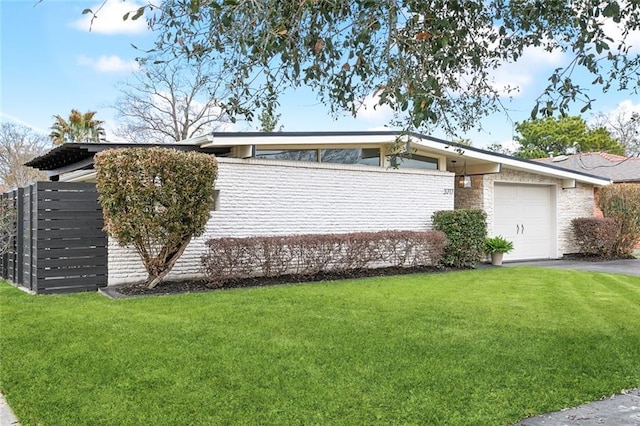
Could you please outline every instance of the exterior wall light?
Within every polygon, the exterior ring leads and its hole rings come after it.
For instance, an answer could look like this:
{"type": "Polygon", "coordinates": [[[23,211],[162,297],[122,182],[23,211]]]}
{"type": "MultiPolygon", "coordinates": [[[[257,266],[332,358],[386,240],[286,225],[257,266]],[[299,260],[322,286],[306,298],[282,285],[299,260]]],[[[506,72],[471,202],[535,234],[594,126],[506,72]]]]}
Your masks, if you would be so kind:
{"type": "Polygon", "coordinates": [[[460,175],[457,181],[459,189],[460,188],[470,188],[472,187],[471,176],[465,175],[460,175]]]}

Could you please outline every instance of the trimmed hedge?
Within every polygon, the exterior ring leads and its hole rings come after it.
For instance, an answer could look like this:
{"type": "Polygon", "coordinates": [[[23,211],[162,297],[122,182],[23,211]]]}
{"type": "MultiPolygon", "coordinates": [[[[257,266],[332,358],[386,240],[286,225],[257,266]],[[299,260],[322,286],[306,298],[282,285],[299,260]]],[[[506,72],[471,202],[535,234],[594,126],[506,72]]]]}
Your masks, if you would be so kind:
{"type": "Polygon", "coordinates": [[[201,258],[203,272],[211,283],[221,285],[224,281],[242,279],[256,276],[273,277],[288,274],[303,277],[327,271],[335,272],[382,267],[436,266],[441,260],[446,242],[444,233],[437,231],[383,231],[381,232],[337,234],[272,236],[239,238],[219,238],[211,239],[206,242],[208,250],[201,258]]]}
{"type": "Polygon", "coordinates": [[[605,217],[615,220],[618,225],[618,237],[616,245],[616,255],[621,256],[626,256],[630,255],[638,241],[640,241],[640,184],[613,184],[601,188],[599,192],[598,202],[598,206],[602,211],[605,217]]]}
{"type": "Polygon", "coordinates": [[[615,255],[619,231],[619,226],[615,220],[608,218],[591,218],[577,218],[572,220],[571,225],[574,238],[579,248],[581,253],[588,255],[608,257],[615,255]]]}
{"type": "Polygon", "coordinates": [[[434,229],[439,230],[445,233],[448,241],[446,247],[443,261],[445,265],[453,266],[458,268],[469,267],[473,267],[485,257],[485,240],[487,236],[486,215],[484,211],[476,209],[459,209],[461,210],[443,211],[438,211],[433,214],[432,219],[434,229]]]}

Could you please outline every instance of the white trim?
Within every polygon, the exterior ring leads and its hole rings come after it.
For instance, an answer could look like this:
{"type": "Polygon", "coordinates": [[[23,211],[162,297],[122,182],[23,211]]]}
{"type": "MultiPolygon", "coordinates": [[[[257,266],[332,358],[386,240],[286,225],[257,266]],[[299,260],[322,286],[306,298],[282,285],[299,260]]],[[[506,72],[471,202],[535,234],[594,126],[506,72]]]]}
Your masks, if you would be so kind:
{"type": "Polygon", "coordinates": [[[411,143],[414,145],[426,147],[439,153],[464,159],[466,158],[495,163],[499,163],[508,168],[561,179],[573,179],[579,182],[587,183],[598,186],[605,186],[611,183],[609,179],[586,176],[581,174],[540,165],[513,158],[493,155],[487,152],[479,152],[475,150],[465,149],[455,145],[444,145],[440,142],[431,141],[427,139],[420,139],[417,141],[414,137],[411,143]]]}
{"type": "Polygon", "coordinates": [[[194,138],[179,142],[186,144],[194,144],[199,145],[204,148],[233,146],[240,145],[262,145],[260,146],[283,145],[289,146],[298,145],[342,145],[367,144],[396,143],[396,137],[388,135],[320,135],[316,136],[280,135],[278,132],[273,134],[242,136],[226,137],[222,135],[208,135],[209,139],[194,138]]]}
{"type": "Polygon", "coordinates": [[[96,170],[78,170],[76,171],[67,173],[60,176],[60,181],[65,182],[89,182],[96,179],[96,170]]]}
{"type": "Polygon", "coordinates": [[[190,145],[195,145],[204,146],[204,144],[211,142],[213,142],[213,136],[210,134],[206,134],[208,135],[204,135],[187,139],[180,141],[177,142],[177,144],[190,145]]]}

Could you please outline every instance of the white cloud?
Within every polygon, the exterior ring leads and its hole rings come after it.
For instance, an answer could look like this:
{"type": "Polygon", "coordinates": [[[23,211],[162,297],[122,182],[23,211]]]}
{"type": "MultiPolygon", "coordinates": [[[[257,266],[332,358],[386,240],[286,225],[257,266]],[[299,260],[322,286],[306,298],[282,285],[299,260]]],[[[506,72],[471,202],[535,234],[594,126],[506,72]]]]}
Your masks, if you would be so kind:
{"type": "Polygon", "coordinates": [[[614,111],[627,111],[631,113],[639,113],[640,115],[640,103],[636,104],[632,101],[628,99],[619,103],[617,107],[614,111]]]}
{"type": "Polygon", "coordinates": [[[640,114],[640,103],[634,104],[631,99],[626,99],[619,103],[617,107],[613,110],[608,112],[608,114],[627,114],[630,116],[634,113],[640,114]]]}
{"type": "MultiPolygon", "coordinates": [[[[635,104],[631,99],[627,99],[622,101],[617,104],[616,108],[606,111],[602,111],[602,114],[607,117],[614,122],[620,120],[624,121],[626,120],[630,120],[634,113],[640,114],[640,103],[635,104]]],[[[588,122],[589,125],[601,125],[603,124],[602,120],[597,116],[600,114],[593,114],[591,118],[588,122]]]]}
{"type": "Polygon", "coordinates": [[[90,31],[95,33],[112,35],[115,34],[139,34],[148,30],[147,22],[144,16],[134,21],[130,19],[123,20],[123,16],[127,13],[134,14],[143,5],[136,0],[108,0],[103,4],[99,3],[90,8],[95,14],[95,16],[89,13],[74,21],[70,25],[75,28],[82,31],[90,31]]]}
{"type": "MultiPolygon", "coordinates": [[[[602,29],[605,34],[613,40],[609,45],[613,52],[618,52],[618,44],[623,38],[623,32],[627,26],[625,22],[616,23],[611,19],[605,19],[602,24],[602,29]]],[[[626,45],[630,46],[629,53],[640,53],[640,30],[629,30],[628,34],[625,41],[626,45]]]]}
{"type": "Polygon", "coordinates": [[[393,110],[387,105],[378,105],[379,100],[379,96],[375,95],[370,95],[365,98],[358,111],[358,118],[360,118],[370,122],[388,122],[393,116],[393,110]]]}
{"type": "Polygon", "coordinates": [[[501,146],[511,152],[514,152],[520,148],[520,144],[516,141],[512,139],[508,139],[510,140],[505,140],[499,143],[501,146]]]}
{"type": "Polygon", "coordinates": [[[23,120],[20,118],[4,112],[0,110],[0,123],[7,121],[8,122],[13,122],[17,124],[22,125],[29,128],[38,133],[48,135],[50,130],[43,129],[39,127],[35,126],[28,122],[23,120]]]}
{"type": "Polygon", "coordinates": [[[518,97],[524,94],[531,85],[542,75],[546,75],[547,70],[552,67],[556,67],[561,65],[564,59],[564,53],[557,51],[549,52],[540,47],[530,47],[525,49],[521,58],[516,62],[506,64],[492,72],[491,71],[492,85],[501,95],[506,96],[518,97]],[[508,92],[507,87],[518,87],[517,91],[508,92]]]}
{"type": "Polygon", "coordinates": [[[136,71],[139,67],[138,63],[134,60],[124,60],[115,55],[103,55],[97,58],[92,58],[84,55],[77,57],[77,63],[80,65],[89,67],[99,72],[108,73],[118,73],[136,71]]]}
{"type": "Polygon", "coordinates": [[[117,131],[118,126],[114,119],[105,119],[102,126],[105,130],[106,140],[111,143],[127,143],[128,141],[124,138],[117,135],[117,131]]]}

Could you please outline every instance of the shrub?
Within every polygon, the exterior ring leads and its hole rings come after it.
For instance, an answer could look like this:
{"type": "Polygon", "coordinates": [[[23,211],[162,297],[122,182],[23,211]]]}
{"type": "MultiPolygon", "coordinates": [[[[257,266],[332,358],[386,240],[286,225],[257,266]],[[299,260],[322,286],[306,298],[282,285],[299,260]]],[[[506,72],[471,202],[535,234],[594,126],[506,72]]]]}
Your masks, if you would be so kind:
{"type": "Polygon", "coordinates": [[[201,235],[204,231],[213,199],[213,187],[217,172],[217,165],[214,157],[206,154],[162,148],[132,148],[106,150],[95,155],[95,165],[97,176],[97,188],[105,222],[105,230],[123,246],[132,246],[140,256],[148,274],[147,285],[151,289],[167,275],[190,241],[192,237],[201,235]]]}
{"type": "Polygon", "coordinates": [[[495,237],[485,238],[485,252],[489,254],[494,253],[507,253],[511,252],[514,248],[513,242],[507,240],[501,236],[497,236],[495,237]]]}
{"type": "Polygon", "coordinates": [[[615,255],[618,238],[619,226],[615,220],[608,218],[596,218],[591,217],[587,218],[576,218],[571,221],[571,225],[574,239],[581,253],[588,255],[607,257],[615,255]]]}
{"type": "Polygon", "coordinates": [[[615,220],[618,226],[618,236],[615,249],[615,254],[621,256],[626,256],[630,255],[635,245],[640,239],[640,185],[636,184],[613,184],[599,189],[598,206],[602,211],[605,217],[615,220]]]}
{"type": "Polygon", "coordinates": [[[487,236],[486,223],[486,214],[483,210],[469,209],[462,209],[450,211],[438,211],[433,214],[432,218],[434,229],[445,232],[448,242],[445,248],[444,263],[455,267],[473,267],[484,258],[485,252],[485,240],[487,236]]]}
{"type": "Polygon", "coordinates": [[[241,279],[256,276],[272,277],[287,274],[303,277],[329,271],[346,271],[384,266],[399,267],[438,265],[442,257],[446,240],[444,233],[437,231],[381,231],[383,232],[338,234],[276,236],[239,238],[219,238],[211,239],[206,242],[208,249],[201,259],[203,271],[211,283],[219,285],[225,281],[241,279]]]}

